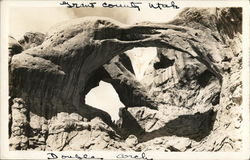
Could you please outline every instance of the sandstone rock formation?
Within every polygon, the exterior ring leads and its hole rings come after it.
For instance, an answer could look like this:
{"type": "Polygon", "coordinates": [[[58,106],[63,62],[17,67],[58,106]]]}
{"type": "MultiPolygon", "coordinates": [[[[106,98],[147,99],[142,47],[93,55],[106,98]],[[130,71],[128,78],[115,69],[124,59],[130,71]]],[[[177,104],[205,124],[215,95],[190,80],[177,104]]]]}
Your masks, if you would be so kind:
{"type": "Polygon", "coordinates": [[[72,20],[52,27],[46,35],[39,33],[28,33],[18,42],[12,38],[9,55],[10,81],[10,147],[13,150],[108,150],[141,151],[153,150],[170,151],[241,151],[242,139],[241,135],[242,109],[242,84],[241,79],[242,59],[241,36],[242,10],[238,8],[226,8],[204,9],[189,8],[185,10],[173,21],[163,24],[144,23],[133,25],[125,25],[110,19],[95,17],[88,17],[72,20]],[[126,108],[120,109],[120,121],[113,123],[109,114],[92,106],[85,104],[85,96],[92,88],[97,86],[101,80],[112,84],[126,108]],[[130,59],[124,52],[135,47],[157,47],[157,56],[150,64],[142,81],[136,80],[130,59]]]}

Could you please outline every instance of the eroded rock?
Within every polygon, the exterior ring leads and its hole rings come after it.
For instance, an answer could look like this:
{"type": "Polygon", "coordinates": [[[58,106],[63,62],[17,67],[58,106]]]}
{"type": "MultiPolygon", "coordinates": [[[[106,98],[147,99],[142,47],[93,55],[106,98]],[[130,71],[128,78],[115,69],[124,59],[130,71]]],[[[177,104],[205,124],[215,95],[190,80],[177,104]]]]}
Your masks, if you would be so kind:
{"type": "Polygon", "coordinates": [[[28,148],[28,127],[29,123],[27,117],[27,106],[24,100],[20,98],[15,98],[13,101],[13,105],[11,107],[12,114],[11,112],[12,119],[11,130],[10,145],[10,149],[13,150],[27,150],[28,148]]]}
{"type": "Polygon", "coordinates": [[[241,131],[242,113],[242,84],[240,75],[242,67],[241,28],[241,8],[228,8],[206,9],[190,8],[185,10],[174,20],[166,24],[143,23],[134,25],[125,25],[110,19],[87,17],[59,24],[51,29],[46,35],[38,33],[28,33],[18,42],[12,38],[10,49],[10,96],[13,101],[10,110],[10,145],[12,150],[25,150],[29,149],[61,151],[72,150],[103,150],[146,151],[150,150],[169,151],[240,151],[242,143],[241,131]],[[108,113],[85,104],[85,96],[91,89],[99,84],[100,80],[111,83],[119,95],[120,100],[127,106],[120,110],[119,126],[113,123],[108,113]],[[151,62],[142,82],[136,81],[130,59],[122,53],[135,47],[157,47],[157,57],[151,62]]]}

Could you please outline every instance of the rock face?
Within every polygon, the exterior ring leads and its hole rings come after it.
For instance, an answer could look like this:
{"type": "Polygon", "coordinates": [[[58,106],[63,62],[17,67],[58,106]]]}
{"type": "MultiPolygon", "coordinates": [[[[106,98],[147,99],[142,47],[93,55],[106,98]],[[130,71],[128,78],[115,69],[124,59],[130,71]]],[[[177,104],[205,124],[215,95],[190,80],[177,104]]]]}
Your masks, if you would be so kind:
{"type": "Polygon", "coordinates": [[[45,38],[45,35],[43,33],[35,32],[36,33],[31,32],[27,32],[27,34],[26,32],[21,40],[19,40],[19,42],[23,47],[25,50],[31,48],[35,47],[42,44],[45,38]]]}
{"type": "Polygon", "coordinates": [[[185,10],[174,20],[166,24],[143,23],[130,26],[112,20],[95,17],[88,17],[74,20],[52,27],[46,35],[39,33],[27,33],[19,42],[13,39],[10,45],[9,61],[10,75],[10,146],[12,150],[95,150],[145,151],[150,150],[173,151],[240,151],[242,143],[241,131],[242,113],[242,83],[241,79],[242,59],[241,34],[242,10],[237,8],[198,9],[191,8],[185,10]],[[109,114],[92,106],[85,104],[85,96],[93,88],[97,86],[101,80],[112,84],[118,94],[121,101],[127,107],[119,109],[120,121],[113,123],[109,114]],[[130,59],[124,52],[135,47],[157,47],[157,56],[150,64],[142,81],[136,80],[130,59]]]}
{"type": "Polygon", "coordinates": [[[11,127],[11,131],[12,133],[10,139],[10,147],[13,149],[22,150],[26,150],[28,147],[28,136],[27,138],[28,132],[28,126],[27,111],[27,107],[25,103],[22,99],[18,98],[16,98],[13,100],[13,104],[11,107],[11,118],[12,116],[11,123],[12,123],[11,127]]]}

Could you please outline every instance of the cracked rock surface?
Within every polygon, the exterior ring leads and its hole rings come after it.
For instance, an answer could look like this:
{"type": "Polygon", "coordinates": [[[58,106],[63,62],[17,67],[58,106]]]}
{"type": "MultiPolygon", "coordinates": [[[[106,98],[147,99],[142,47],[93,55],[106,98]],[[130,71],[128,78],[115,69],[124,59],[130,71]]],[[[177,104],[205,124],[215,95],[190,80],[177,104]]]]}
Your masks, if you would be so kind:
{"type": "Polygon", "coordinates": [[[125,25],[111,19],[95,17],[86,17],[59,24],[51,28],[47,34],[27,32],[19,42],[10,36],[9,50],[10,94],[9,134],[11,150],[40,150],[61,151],[72,150],[77,151],[82,150],[145,151],[152,150],[167,151],[240,151],[242,144],[242,83],[241,73],[242,67],[241,29],[242,23],[242,10],[238,8],[223,8],[205,9],[187,8],[175,19],[169,23],[155,24],[150,22],[133,25],[125,25]],[[85,97],[90,90],[98,85],[101,80],[109,83],[113,86],[125,108],[121,108],[119,113],[120,119],[116,122],[112,122],[110,115],[104,111],[85,104],[85,97]],[[136,47],[157,47],[157,57],[151,61],[141,81],[137,80],[129,57],[124,52],[136,47]]]}

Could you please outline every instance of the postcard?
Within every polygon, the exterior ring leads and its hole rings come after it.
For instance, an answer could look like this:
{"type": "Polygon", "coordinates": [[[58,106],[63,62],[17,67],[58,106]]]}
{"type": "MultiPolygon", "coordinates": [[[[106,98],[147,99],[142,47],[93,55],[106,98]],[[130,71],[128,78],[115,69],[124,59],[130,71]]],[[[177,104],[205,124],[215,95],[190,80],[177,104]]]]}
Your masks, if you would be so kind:
{"type": "Polygon", "coordinates": [[[1,5],[1,94],[1,140],[0,159],[27,159],[108,160],[179,160],[183,159],[197,160],[214,159],[223,160],[228,159],[237,160],[250,159],[249,136],[249,98],[249,59],[249,17],[250,6],[248,0],[234,1],[188,1],[138,0],[134,1],[120,0],[81,0],[75,1],[69,0],[49,1],[23,0],[15,1],[2,0],[1,5]]]}

